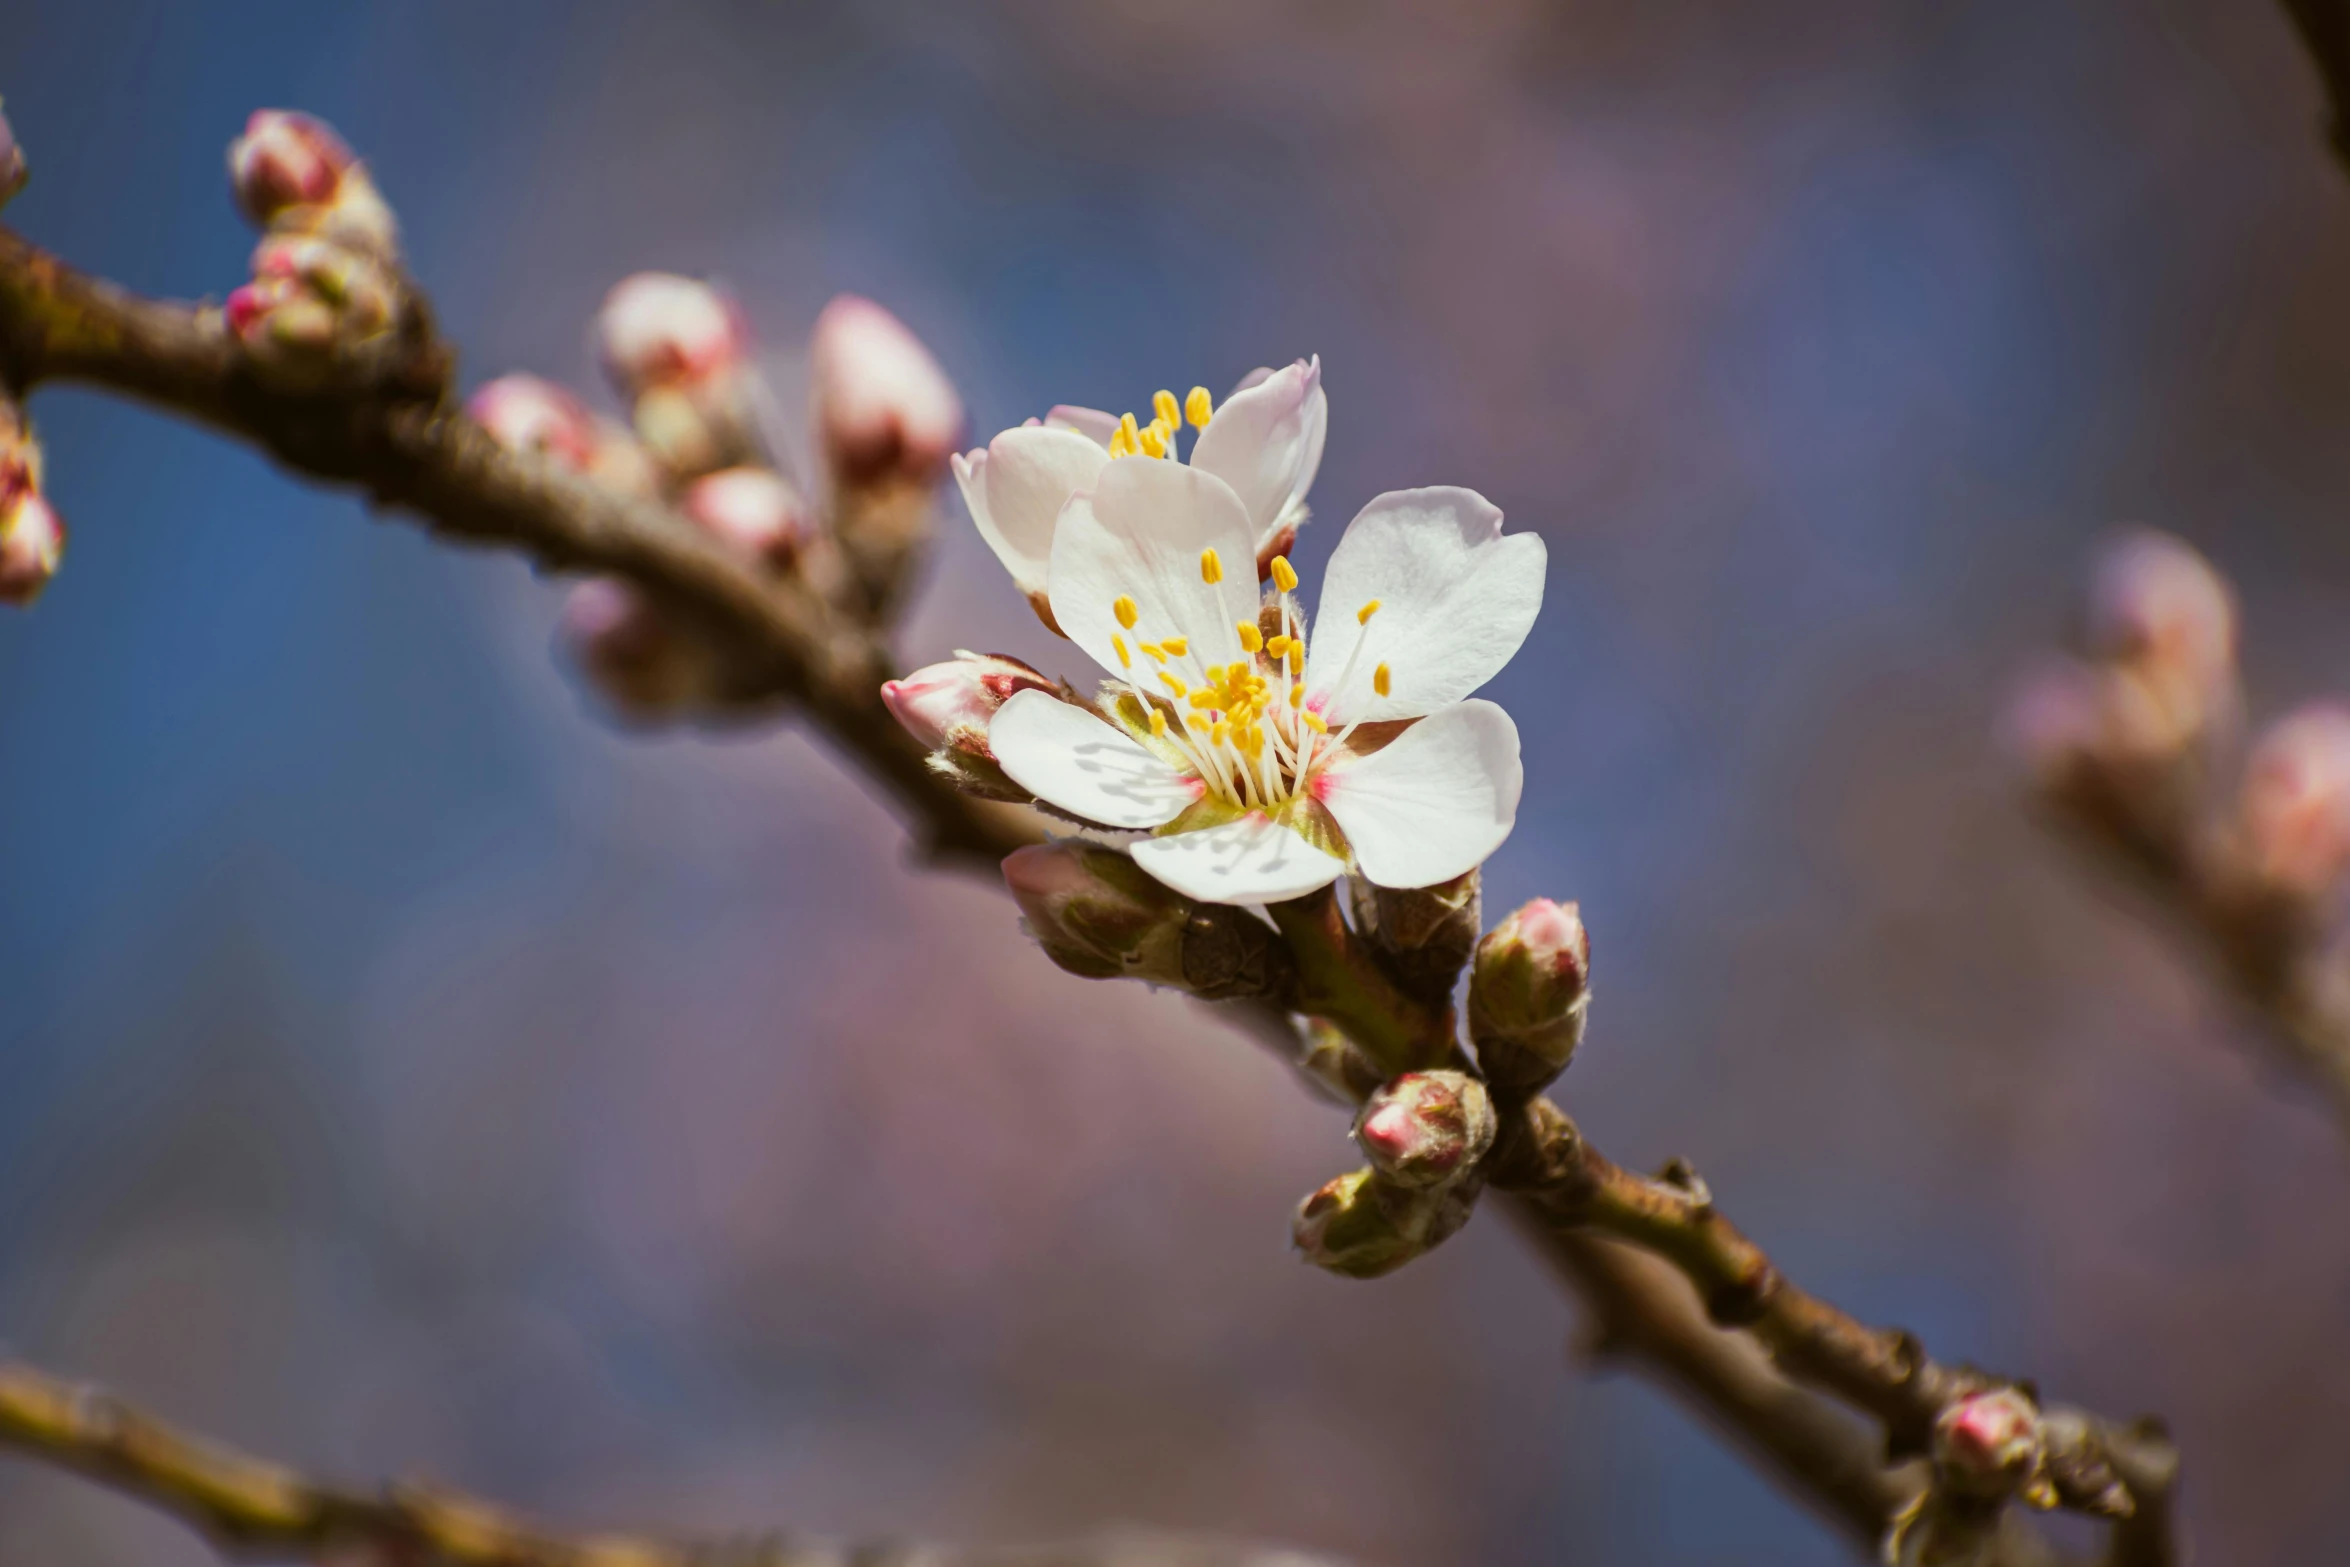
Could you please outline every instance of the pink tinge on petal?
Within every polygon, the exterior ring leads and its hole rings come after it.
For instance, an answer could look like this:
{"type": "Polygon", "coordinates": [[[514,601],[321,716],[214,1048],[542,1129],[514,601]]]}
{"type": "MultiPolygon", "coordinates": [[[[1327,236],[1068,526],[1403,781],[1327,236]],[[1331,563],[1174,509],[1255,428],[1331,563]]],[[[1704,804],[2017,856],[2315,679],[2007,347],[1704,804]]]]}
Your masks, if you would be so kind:
{"type": "Polygon", "coordinates": [[[837,470],[853,481],[870,480],[895,471],[922,482],[934,482],[963,433],[963,409],[954,388],[927,348],[890,312],[867,299],[843,294],[828,304],[815,325],[811,348],[813,396],[820,435],[837,470]]]}
{"type": "Polygon", "coordinates": [[[608,373],[626,390],[704,379],[735,367],[748,349],[748,337],[738,311],[727,297],[707,283],[673,274],[639,272],[616,285],[607,296],[596,321],[600,350],[608,373]]]}

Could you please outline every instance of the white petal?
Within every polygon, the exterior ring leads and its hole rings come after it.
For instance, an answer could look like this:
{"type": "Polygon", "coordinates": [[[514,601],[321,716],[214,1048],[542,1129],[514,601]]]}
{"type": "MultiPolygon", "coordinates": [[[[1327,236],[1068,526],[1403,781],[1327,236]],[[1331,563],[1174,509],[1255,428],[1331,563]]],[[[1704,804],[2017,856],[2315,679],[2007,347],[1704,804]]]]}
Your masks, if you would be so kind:
{"type": "Polygon", "coordinates": [[[1350,524],[1327,569],[1308,648],[1307,697],[1334,724],[1425,715],[1463,699],[1499,672],[1522,645],[1541,607],[1546,566],[1546,547],[1536,534],[1502,535],[1500,511],[1475,492],[1451,486],[1388,493],[1373,500],[1350,524]],[[1390,668],[1390,692],[1379,697],[1373,679],[1381,663],[1390,668]],[[1372,599],[1381,605],[1367,625],[1357,617],[1372,599]]]}
{"type": "Polygon", "coordinates": [[[1321,387],[1318,359],[1292,364],[1239,391],[1217,408],[1196,442],[1189,462],[1229,482],[1246,506],[1259,544],[1270,538],[1309,487],[1320,462],[1327,425],[1327,398],[1321,387]]]}
{"type": "Polygon", "coordinates": [[[1043,801],[1090,821],[1121,828],[1146,829],[1167,823],[1196,801],[1205,788],[1198,779],[1163,762],[1130,737],[1096,715],[1040,690],[1017,691],[991,719],[988,744],[1007,775],[1043,801]]]}
{"type": "Polygon", "coordinates": [[[1412,725],[1387,746],[1359,760],[1336,764],[1320,780],[1318,795],[1344,832],[1363,875],[1377,885],[1404,888],[1427,886],[1455,878],[1481,863],[1505,840],[1513,826],[1523,782],[1517,728],[1505,712],[1492,702],[1473,700],[1445,708],[1412,725]]]}
{"type": "Polygon", "coordinates": [[[1173,460],[1129,457],[1108,461],[1090,494],[1074,498],[1056,528],[1051,561],[1050,602],[1058,627],[1114,676],[1149,683],[1156,667],[1138,651],[1139,644],[1178,635],[1188,639],[1188,653],[1166,667],[1196,685],[1207,663],[1229,663],[1242,657],[1236,625],[1256,618],[1258,598],[1252,538],[1240,502],[1221,480],[1173,460]],[[1131,629],[1115,618],[1114,605],[1121,596],[1132,598],[1140,614],[1131,629]],[[1213,549],[1222,570],[1219,583],[1203,580],[1203,553],[1213,549]],[[1114,637],[1129,650],[1121,660],[1114,637]]]}
{"type": "Polygon", "coordinates": [[[971,476],[965,480],[963,466],[956,468],[979,530],[1024,592],[1041,592],[1046,586],[1055,520],[1072,493],[1090,486],[1107,457],[1101,446],[1073,431],[1031,425],[1008,430],[997,436],[983,453],[975,453],[966,461],[971,476]],[[972,502],[974,489],[982,491],[982,500],[972,502]]]}
{"type": "Polygon", "coordinates": [[[1329,884],[1345,872],[1344,862],[1314,847],[1298,834],[1258,813],[1212,828],[1151,838],[1133,844],[1130,851],[1137,863],[1162,883],[1197,901],[1236,904],[1270,903],[1298,897],[1329,884]]]}
{"type": "Polygon", "coordinates": [[[1100,410],[1070,405],[1056,405],[1048,411],[1044,421],[1049,427],[1067,429],[1084,435],[1106,448],[1119,423],[1118,417],[1100,410]]]}

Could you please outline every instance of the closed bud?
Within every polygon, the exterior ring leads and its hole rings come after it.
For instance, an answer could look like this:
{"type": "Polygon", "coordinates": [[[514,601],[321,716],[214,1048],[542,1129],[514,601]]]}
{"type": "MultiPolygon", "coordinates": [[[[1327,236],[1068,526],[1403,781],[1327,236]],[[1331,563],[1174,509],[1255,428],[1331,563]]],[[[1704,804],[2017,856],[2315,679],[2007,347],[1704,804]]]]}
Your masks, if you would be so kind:
{"type": "Polygon", "coordinates": [[[24,607],[35,601],[53,578],[60,565],[65,542],[65,527],[55,510],[37,490],[22,487],[12,499],[0,491],[0,602],[24,607]]]}
{"type": "Polygon", "coordinates": [[[592,578],[575,586],[563,605],[557,640],[597,693],[624,717],[647,720],[670,716],[706,700],[714,672],[706,646],[683,634],[629,584],[613,578],[592,578]]]}
{"type": "Polygon", "coordinates": [[[1962,1397],[1944,1409],[1934,1423],[1933,1454],[1939,1480],[1956,1490],[1974,1496],[2007,1496],[2022,1490],[2038,1479],[2045,1457],[2043,1420],[2035,1403],[2019,1389],[1999,1388],[1962,1397]]]}
{"type": "Polygon", "coordinates": [[[1486,1075],[1497,1086],[1524,1092],[1539,1088],[1565,1069],[1582,1035],[1589,997],[1589,943],[1577,904],[1537,899],[1517,910],[1485,936],[1476,948],[1469,992],[1469,1027],[1486,1075]]]}
{"type": "Polygon", "coordinates": [[[288,385],[312,385],[381,368],[394,341],[392,329],[397,303],[394,282],[379,261],[339,243],[303,234],[272,234],[255,251],[253,281],[232,292],[224,306],[224,320],[266,378],[288,385]]]}
{"type": "Polygon", "coordinates": [[[28,178],[27,163],[4,113],[0,113],[0,205],[4,205],[22,189],[28,178]]]}
{"type": "Polygon", "coordinates": [[[1449,1185],[1469,1174],[1492,1146],[1497,1128],[1496,1112],[1485,1084],[1457,1070],[1407,1073],[1387,1082],[1364,1104],[1355,1121],[1353,1135],[1374,1169],[1394,1182],[1413,1188],[1449,1185]]]}
{"type": "Polygon", "coordinates": [[[1330,1181],[1307,1197],[1297,1210],[1292,1231],[1294,1245],[1307,1262],[1341,1276],[1366,1279],[1387,1275],[1441,1243],[1465,1223],[1473,1207],[1474,1189],[1407,1187],[1384,1178],[1376,1171],[1366,1167],[1330,1181]]]}
{"type": "Polygon", "coordinates": [[[536,376],[516,373],[500,377],[478,388],[468,403],[468,412],[508,450],[537,453],[568,469],[585,472],[596,457],[597,433],[594,417],[568,390],[536,376]]]}
{"type": "Polygon", "coordinates": [[[2092,652],[2142,683],[2182,745],[2231,712],[2236,678],[2237,610],[2233,591],[2203,557],[2180,540],[2161,533],[2145,532],[2126,537],[2104,552],[2093,578],[2088,631],[2092,652]]]}
{"type": "Polygon", "coordinates": [[[1184,984],[1183,947],[1192,905],[1147,874],[1125,853],[1081,842],[1067,841],[1021,847],[1003,861],[1003,875],[1031,933],[1058,967],[1086,978],[1131,977],[1162,985],[1184,984]]]}
{"type": "Polygon", "coordinates": [[[941,478],[963,432],[963,408],[951,383],[925,346],[892,313],[866,299],[844,294],[831,301],[816,320],[811,345],[812,397],[819,439],[836,479],[852,486],[899,478],[927,486],[941,478]]]}
{"type": "Polygon", "coordinates": [[[1451,881],[1412,889],[1379,887],[1357,876],[1350,884],[1357,925],[1381,951],[1392,974],[1414,995],[1436,1005],[1448,1004],[1458,978],[1478,942],[1481,925],[1480,873],[1474,869],[1451,881]]]}
{"type": "Polygon", "coordinates": [[[250,117],[244,134],[231,145],[228,156],[233,193],[248,217],[260,227],[307,232],[388,254],[397,240],[393,219],[354,153],[329,126],[310,116],[291,111],[260,110],[250,117]]]}
{"type": "Polygon", "coordinates": [[[626,278],[608,293],[597,318],[596,328],[603,365],[618,387],[632,398],[654,387],[700,382],[736,371],[748,350],[748,335],[733,303],[709,284],[673,274],[647,272],[626,278]]]}
{"type": "Polygon", "coordinates": [[[925,749],[953,748],[992,757],[987,742],[987,728],[995,712],[1018,690],[1056,690],[1049,679],[1021,661],[1006,656],[958,650],[952,660],[928,666],[882,686],[882,699],[899,722],[925,749]]]}
{"type": "Polygon", "coordinates": [[[788,564],[812,529],[806,506],[795,489],[771,469],[739,466],[696,479],[679,502],[685,514],[715,536],[751,556],[778,565],[788,564]]]}
{"type": "Polygon", "coordinates": [[[2278,722],[2263,735],[2248,761],[2238,803],[2237,832],[2248,871],[2261,885],[2302,901],[2317,901],[2335,889],[2350,866],[2350,709],[2321,704],[2304,709],[2278,722]]]}

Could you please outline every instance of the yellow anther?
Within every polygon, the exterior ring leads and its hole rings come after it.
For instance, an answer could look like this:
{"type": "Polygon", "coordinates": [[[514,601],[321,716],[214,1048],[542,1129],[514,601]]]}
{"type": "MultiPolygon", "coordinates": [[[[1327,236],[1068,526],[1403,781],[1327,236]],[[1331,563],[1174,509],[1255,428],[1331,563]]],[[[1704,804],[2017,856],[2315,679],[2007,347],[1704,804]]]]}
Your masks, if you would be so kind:
{"type": "Polygon", "coordinates": [[[1140,651],[1157,663],[1163,664],[1167,661],[1168,655],[1161,644],[1143,643],[1138,645],[1140,651]]]}
{"type": "Polygon", "coordinates": [[[1112,639],[1114,649],[1120,661],[1122,668],[1131,668],[1131,657],[1126,644],[1123,638],[1114,633],[1112,639]]]}
{"type": "Polygon", "coordinates": [[[1390,695],[1391,683],[1390,665],[1381,662],[1376,668],[1373,675],[1373,688],[1381,698],[1390,695]]]}
{"type": "Polygon", "coordinates": [[[1118,433],[1123,435],[1130,448],[1138,446],[1139,428],[1135,415],[1130,412],[1121,415],[1118,426],[1118,433]]]}
{"type": "Polygon", "coordinates": [[[1188,648],[1187,637],[1176,636],[1163,639],[1160,645],[1171,655],[1180,657],[1186,655],[1188,648]]]}
{"type": "Polygon", "coordinates": [[[1230,739],[1231,727],[1229,721],[1219,720],[1214,724],[1210,733],[1211,741],[1219,745],[1225,744],[1230,739]]]}
{"type": "Polygon", "coordinates": [[[1170,689],[1175,697],[1182,698],[1190,691],[1188,685],[1178,677],[1161,670],[1158,676],[1170,689]]]}
{"type": "MultiPolygon", "coordinates": [[[[1285,555],[1276,555],[1271,561],[1271,574],[1279,590],[1284,593],[1294,591],[1299,584],[1299,577],[1285,555]]],[[[1195,397],[1203,394],[1195,392],[1195,397]]]]}
{"type": "Polygon", "coordinates": [[[1318,734],[1328,734],[1328,724],[1319,714],[1310,710],[1300,712],[1300,721],[1318,734]]]}
{"type": "Polygon", "coordinates": [[[1161,389],[1154,394],[1152,401],[1157,423],[1164,425],[1169,435],[1180,428],[1183,421],[1181,409],[1172,391],[1161,389]]]}
{"type": "Polygon", "coordinates": [[[1154,736],[1164,736],[1168,730],[1168,722],[1165,712],[1154,706],[1150,711],[1149,718],[1151,731],[1154,736]]]}
{"type": "Polygon", "coordinates": [[[1202,714],[1196,713],[1187,718],[1188,727],[1202,734],[1208,734],[1212,727],[1210,720],[1202,714]]]}
{"type": "Polygon", "coordinates": [[[1358,611],[1358,624],[1365,625],[1381,608],[1382,601],[1378,599],[1372,599],[1364,604],[1358,611]]]}
{"type": "Polygon", "coordinates": [[[1138,454],[1139,448],[1136,438],[1130,435],[1126,427],[1122,426],[1113,430],[1107,444],[1108,455],[1112,458],[1128,457],[1138,454]]]}
{"type": "Polygon", "coordinates": [[[1243,620],[1236,623],[1236,627],[1243,650],[1252,654],[1261,650],[1265,645],[1263,636],[1258,626],[1252,621],[1243,620]]]}
{"type": "Polygon", "coordinates": [[[1203,550],[1200,559],[1200,568],[1203,582],[1210,585],[1218,584],[1222,580],[1223,570],[1218,552],[1213,547],[1203,550]]]}
{"type": "Polygon", "coordinates": [[[1184,405],[1184,413],[1193,428],[1205,428],[1212,417],[1213,405],[1211,395],[1205,386],[1196,386],[1189,392],[1184,405]]]}
{"type": "Polygon", "coordinates": [[[1301,675],[1305,656],[1305,650],[1302,643],[1293,642],[1287,659],[1290,675],[1295,678],[1301,675]]]}
{"type": "Polygon", "coordinates": [[[1168,443],[1162,426],[1155,420],[1151,425],[1141,429],[1137,438],[1137,442],[1143,454],[1155,458],[1164,458],[1168,453],[1168,443]]]}
{"type": "Polygon", "coordinates": [[[1303,681],[1298,681],[1291,686],[1289,696],[1290,705],[1294,707],[1303,707],[1305,689],[1303,681]]]}
{"type": "Polygon", "coordinates": [[[1265,641],[1265,651],[1271,655],[1276,662],[1285,657],[1292,639],[1285,635],[1277,635],[1265,641]]]}
{"type": "Polygon", "coordinates": [[[1131,630],[1136,625],[1138,617],[1138,606],[1131,596],[1121,595],[1114,600],[1113,611],[1115,617],[1122,628],[1131,630]]]}
{"type": "Polygon", "coordinates": [[[1202,689],[1191,694],[1188,700],[1191,706],[1202,710],[1211,709],[1219,705],[1221,698],[1217,692],[1212,689],[1202,689]]]}

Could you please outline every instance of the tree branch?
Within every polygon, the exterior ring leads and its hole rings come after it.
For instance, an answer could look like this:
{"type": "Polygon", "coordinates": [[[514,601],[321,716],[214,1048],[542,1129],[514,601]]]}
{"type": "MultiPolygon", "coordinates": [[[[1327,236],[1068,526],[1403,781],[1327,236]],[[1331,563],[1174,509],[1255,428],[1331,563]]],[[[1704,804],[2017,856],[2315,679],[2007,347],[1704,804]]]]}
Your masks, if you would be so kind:
{"type": "Polygon", "coordinates": [[[2328,100],[2326,138],[2337,159],[2350,166],[2350,5],[2343,0],[2283,0],[2283,5],[2318,70],[2328,100]]]}

